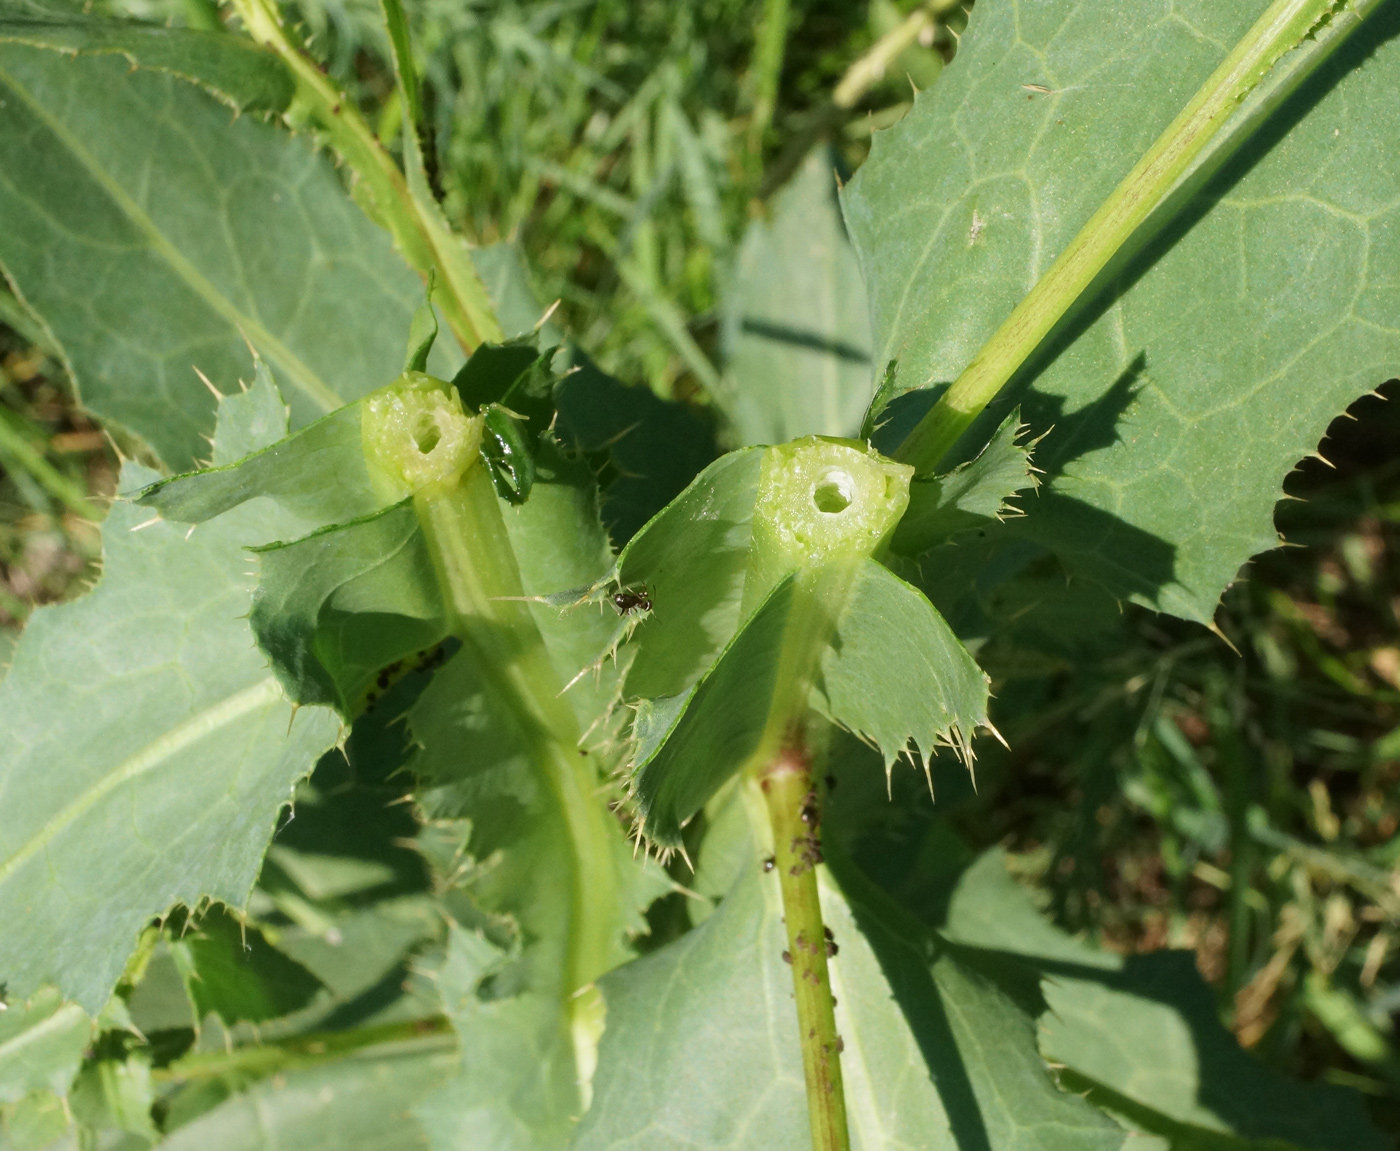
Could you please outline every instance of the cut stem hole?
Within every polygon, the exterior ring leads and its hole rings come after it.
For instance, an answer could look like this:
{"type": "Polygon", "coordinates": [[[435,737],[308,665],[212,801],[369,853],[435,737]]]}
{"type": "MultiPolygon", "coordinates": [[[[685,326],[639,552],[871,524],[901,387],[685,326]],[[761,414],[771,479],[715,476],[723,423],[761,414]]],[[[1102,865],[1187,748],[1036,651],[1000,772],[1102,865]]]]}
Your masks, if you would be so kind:
{"type": "Polygon", "coordinates": [[[442,430],[431,412],[424,412],[420,416],[413,430],[413,438],[419,450],[425,455],[431,453],[441,440],[442,436],[442,430]]]}
{"type": "Polygon", "coordinates": [[[813,503],[819,511],[829,514],[836,514],[844,511],[850,506],[853,489],[853,481],[846,472],[834,469],[824,474],[813,489],[813,503]]]}

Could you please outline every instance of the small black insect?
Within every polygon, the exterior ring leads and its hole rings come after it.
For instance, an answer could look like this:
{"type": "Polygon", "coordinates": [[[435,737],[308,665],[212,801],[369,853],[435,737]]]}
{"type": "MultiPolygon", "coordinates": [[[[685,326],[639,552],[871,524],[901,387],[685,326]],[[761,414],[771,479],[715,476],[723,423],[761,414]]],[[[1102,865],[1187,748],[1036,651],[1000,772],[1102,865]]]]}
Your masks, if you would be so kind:
{"type": "Polygon", "coordinates": [[[770,872],[774,869],[776,862],[775,857],[769,856],[763,860],[763,869],[765,873],[770,872]]]}
{"type": "Polygon", "coordinates": [[[626,615],[636,611],[650,612],[652,608],[652,602],[646,588],[644,584],[637,590],[623,589],[615,593],[611,597],[612,602],[619,615],[626,615]]]}

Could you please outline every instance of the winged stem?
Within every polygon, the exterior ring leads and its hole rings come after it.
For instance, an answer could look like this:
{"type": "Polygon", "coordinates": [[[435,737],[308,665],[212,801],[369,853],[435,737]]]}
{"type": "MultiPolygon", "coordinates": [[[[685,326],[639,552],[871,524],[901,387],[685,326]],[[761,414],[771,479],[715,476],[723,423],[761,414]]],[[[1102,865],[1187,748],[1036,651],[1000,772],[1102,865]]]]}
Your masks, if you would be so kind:
{"type": "Polygon", "coordinates": [[[1360,24],[1362,15],[1378,5],[1337,0],[1275,0],[1100,207],[897,450],[895,458],[914,465],[920,475],[930,474],[977,416],[1023,364],[1136,230],[1174,189],[1238,107],[1286,54],[1328,29],[1331,49],[1360,24]]]}
{"type": "Polygon", "coordinates": [[[483,417],[465,415],[458,395],[448,385],[422,373],[406,372],[395,384],[367,399],[362,417],[365,454],[373,480],[393,496],[410,495],[425,536],[454,633],[471,653],[501,712],[511,715],[543,783],[549,788],[566,825],[575,862],[564,983],[580,1065],[586,1067],[599,1032],[597,996],[590,984],[615,963],[621,903],[605,812],[594,796],[599,783],[592,759],[580,750],[581,733],[575,714],[561,696],[562,683],[529,608],[495,488],[480,455],[483,417]]]}

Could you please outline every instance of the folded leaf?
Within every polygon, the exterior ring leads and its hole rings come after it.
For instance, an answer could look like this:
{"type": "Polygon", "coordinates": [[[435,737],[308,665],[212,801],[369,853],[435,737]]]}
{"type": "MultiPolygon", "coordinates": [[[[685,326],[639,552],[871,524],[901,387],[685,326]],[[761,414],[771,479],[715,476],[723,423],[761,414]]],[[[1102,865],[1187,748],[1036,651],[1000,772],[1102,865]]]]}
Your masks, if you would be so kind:
{"type": "Polygon", "coordinates": [[[325,528],[291,544],[279,543],[257,550],[262,569],[249,623],[289,696],[299,703],[329,704],[351,715],[363,704],[372,705],[388,686],[389,676],[380,674],[402,659],[431,649],[448,635],[448,624],[431,561],[411,502],[406,501],[360,520],[325,528]]]}
{"type": "Polygon", "coordinates": [[[727,454],[713,463],[633,538],[618,558],[617,579],[621,588],[646,588],[654,609],[637,627],[631,639],[635,655],[628,671],[627,689],[629,696],[650,698],[680,694],[707,671],[738,625],[763,450],[753,448],[727,454]]]}
{"type": "MultiPolygon", "coordinates": [[[[183,523],[201,523],[260,495],[276,502],[289,526],[288,538],[297,538],[325,526],[347,522],[382,510],[386,501],[374,491],[364,460],[360,424],[360,404],[353,403],[262,449],[228,461],[214,459],[214,467],[160,480],[136,494],[137,502],[155,509],[166,519],[183,523]]],[[[277,393],[269,372],[259,362],[257,376],[249,391],[258,396],[277,393]]]]}
{"type": "Polygon", "coordinates": [[[758,750],[767,722],[779,670],[782,642],[793,601],[793,579],[787,578],[776,587],[720,655],[712,670],[686,695],[653,702],[638,715],[632,782],[646,836],[656,842],[670,846],[679,843],[681,828],[758,750]]]}
{"type": "MultiPolygon", "coordinates": [[[[1374,273],[1400,258],[1394,167],[1373,161],[1400,132],[1400,107],[1388,97],[1400,80],[1400,13],[1384,4],[1208,185],[1194,191],[1160,239],[1108,275],[1027,372],[1034,377],[1025,393],[1007,395],[1038,433],[1052,427],[1039,465],[1058,474],[1018,530],[1063,555],[1073,571],[1139,602],[1191,619],[1210,620],[1219,596],[1251,554],[1278,544],[1271,517],[1284,478],[1350,402],[1400,370],[1400,301],[1391,279],[1374,273]]],[[[1263,9],[1255,0],[1224,0],[1183,13],[1150,0],[1042,7],[1031,16],[1013,2],[979,4],[960,42],[957,59],[897,126],[874,137],[870,158],[845,191],[845,208],[871,297],[879,363],[898,357],[902,382],[924,387],[952,380],[1263,9]]]]}
{"type": "MultiPolygon", "coordinates": [[[[103,526],[104,566],[97,588],[79,600],[33,613],[0,691],[7,738],[0,745],[0,916],[0,977],[17,996],[50,982],[93,1014],[102,1008],[144,924],[176,903],[194,906],[207,896],[241,908],[247,900],[278,814],[295,784],[336,739],[340,721],[324,708],[294,710],[254,646],[246,617],[253,588],[244,549],[280,532],[276,509],[265,505],[241,508],[194,531],[150,520],[147,510],[118,502],[103,526]]],[[[244,396],[225,400],[225,420],[236,423],[252,406],[244,396]]],[[[128,463],[122,477],[128,487],[151,481],[153,474],[128,463]]]]}

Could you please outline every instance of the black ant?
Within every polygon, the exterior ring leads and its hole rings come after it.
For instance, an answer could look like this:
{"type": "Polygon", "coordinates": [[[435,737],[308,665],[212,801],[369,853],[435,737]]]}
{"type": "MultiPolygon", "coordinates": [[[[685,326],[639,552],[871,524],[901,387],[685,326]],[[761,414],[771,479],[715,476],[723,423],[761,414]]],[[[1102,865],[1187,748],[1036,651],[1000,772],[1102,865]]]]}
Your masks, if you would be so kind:
{"type": "Polygon", "coordinates": [[[637,611],[648,612],[652,611],[652,602],[645,585],[641,585],[639,589],[635,591],[626,589],[620,590],[611,596],[611,600],[619,615],[627,615],[637,611]]]}

